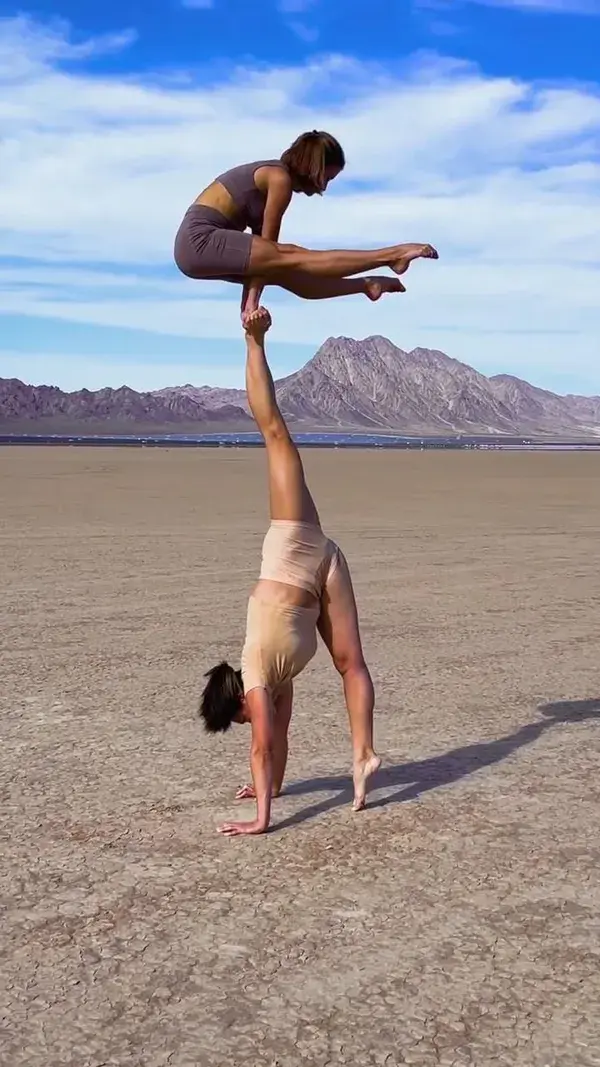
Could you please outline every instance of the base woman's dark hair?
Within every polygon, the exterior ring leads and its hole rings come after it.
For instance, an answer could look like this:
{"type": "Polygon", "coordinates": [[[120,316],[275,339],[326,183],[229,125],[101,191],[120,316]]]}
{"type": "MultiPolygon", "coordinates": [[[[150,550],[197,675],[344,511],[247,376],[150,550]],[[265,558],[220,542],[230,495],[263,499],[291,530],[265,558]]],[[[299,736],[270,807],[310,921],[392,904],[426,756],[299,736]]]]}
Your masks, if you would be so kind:
{"type": "Polygon", "coordinates": [[[321,194],[326,187],[325,171],[330,166],[342,171],[345,166],[345,154],[339,143],[330,133],[314,130],[301,134],[282,155],[281,159],[303,192],[321,194]]]}
{"type": "Polygon", "coordinates": [[[204,674],[208,681],[203,691],[200,703],[199,713],[204,722],[205,730],[211,733],[224,732],[228,730],[235,716],[242,708],[244,696],[241,674],[240,670],[235,670],[225,661],[223,661],[204,674]]]}

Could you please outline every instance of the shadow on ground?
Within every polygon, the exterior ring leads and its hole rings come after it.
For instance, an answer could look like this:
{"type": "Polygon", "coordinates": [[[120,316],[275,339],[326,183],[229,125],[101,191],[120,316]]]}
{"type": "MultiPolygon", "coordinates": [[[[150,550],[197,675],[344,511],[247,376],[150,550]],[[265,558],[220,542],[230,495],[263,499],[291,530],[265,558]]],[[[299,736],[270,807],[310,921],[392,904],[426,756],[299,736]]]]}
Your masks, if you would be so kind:
{"type": "MultiPolygon", "coordinates": [[[[401,788],[380,798],[374,797],[369,802],[369,810],[409,801],[432,789],[451,784],[485,767],[498,763],[519,749],[536,741],[546,731],[559,724],[572,724],[596,719],[600,721],[600,698],[583,700],[546,703],[538,707],[543,718],[525,725],[512,734],[490,741],[477,743],[452,750],[446,753],[424,760],[382,767],[375,778],[373,791],[395,787],[401,788]]],[[[334,794],[290,816],[273,826],[273,830],[278,831],[309,820],[348,803],[352,792],[352,781],[348,775],[315,778],[290,784],[285,789],[285,795],[302,795],[325,792],[334,794]]]]}

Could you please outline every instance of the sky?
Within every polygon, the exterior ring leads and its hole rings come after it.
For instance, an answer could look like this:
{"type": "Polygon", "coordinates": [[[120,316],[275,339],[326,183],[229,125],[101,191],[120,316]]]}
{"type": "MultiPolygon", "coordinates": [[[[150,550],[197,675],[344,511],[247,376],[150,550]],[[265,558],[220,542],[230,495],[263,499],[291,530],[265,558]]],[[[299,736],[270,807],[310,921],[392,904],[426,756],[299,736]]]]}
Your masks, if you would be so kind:
{"type": "Polygon", "coordinates": [[[42,0],[29,8],[0,1],[0,376],[72,389],[127,385],[141,390],[181,384],[242,386],[244,354],[237,285],[186,280],[173,265],[173,240],[183,214],[204,186],[228,166],[280,154],[302,130],[329,129],[344,145],[348,165],[323,198],[295,197],[283,223],[281,239],[315,248],[364,248],[424,240],[439,248],[439,262],[416,262],[405,277],[407,292],[370,303],[362,296],[310,303],[270,288],[264,298],[274,315],[268,353],[276,377],[300,368],[327,337],[384,335],[406,351],[418,345],[441,350],[487,374],[510,373],[557,392],[600,393],[600,0],[356,0],[79,0],[42,0]]]}

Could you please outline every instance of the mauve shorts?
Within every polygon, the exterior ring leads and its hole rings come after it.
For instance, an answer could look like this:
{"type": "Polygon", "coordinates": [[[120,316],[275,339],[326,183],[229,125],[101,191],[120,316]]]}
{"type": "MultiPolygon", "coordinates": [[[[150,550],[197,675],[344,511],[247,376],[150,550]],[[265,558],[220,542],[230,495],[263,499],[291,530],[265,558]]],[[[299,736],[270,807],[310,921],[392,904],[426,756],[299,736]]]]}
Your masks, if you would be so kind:
{"type": "Polygon", "coordinates": [[[215,279],[241,283],[249,265],[252,240],[252,234],[230,228],[229,220],[219,212],[204,205],[192,205],[187,211],[175,238],[174,251],[175,262],[182,274],[194,279],[215,279]]]}

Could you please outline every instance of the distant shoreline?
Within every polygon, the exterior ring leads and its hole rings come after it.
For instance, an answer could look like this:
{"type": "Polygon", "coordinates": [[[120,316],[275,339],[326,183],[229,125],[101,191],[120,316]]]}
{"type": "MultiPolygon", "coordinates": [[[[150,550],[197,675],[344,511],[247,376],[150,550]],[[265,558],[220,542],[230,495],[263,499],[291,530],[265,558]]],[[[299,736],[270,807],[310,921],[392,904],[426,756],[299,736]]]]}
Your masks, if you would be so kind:
{"type": "MultiPolygon", "coordinates": [[[[563,451],[600,451],[600,438],[590,439],[558,437],[479,435],[453,435],[444,437],[437,435],[396,435],[390,432],[377,434],[324,432],[292,434],[294,439],[301,448],[333,448],[423,450],[563,451]]],[[[0,433],[0,446],[21,446],[186,448],[259,448],[263,446],[258,433],[236,433],[176,434],[47,434],[0,433]]]]}

